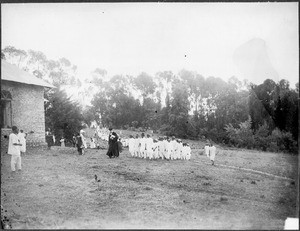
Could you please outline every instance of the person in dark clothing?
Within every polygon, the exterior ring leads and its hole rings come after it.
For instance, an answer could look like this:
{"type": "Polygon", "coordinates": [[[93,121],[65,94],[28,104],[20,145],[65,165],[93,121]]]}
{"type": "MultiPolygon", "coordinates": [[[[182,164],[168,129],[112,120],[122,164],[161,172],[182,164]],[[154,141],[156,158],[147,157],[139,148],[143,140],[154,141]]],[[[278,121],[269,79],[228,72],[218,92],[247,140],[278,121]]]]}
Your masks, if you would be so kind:
{"type": "Polygon", "coordinates": [[[119,156],[119,150],[118,139],[118,135],[114,132],[112,128],[109,128],[110,134],[109,132],[108,142],[108,146],[109,144],[108,150],[106,155],[110,156],[108,157],[110,158],[114,158],[119,156]]]}
{"type": "Polygon", "coordinates": [[[51,148],[51,146],[55,145],[54,144],[53,140],[53,136],[50,131],[47,131],[46,134],[46,140],[49,151],[51,148]]]}
{"type": "Polygon", "coordinates": [[[79,133],[77,133],[76,140],[76,144],[78,152],[79,155],[83,155],[84,153],[84,146],[82,140],[82,139],[79,133]]]}

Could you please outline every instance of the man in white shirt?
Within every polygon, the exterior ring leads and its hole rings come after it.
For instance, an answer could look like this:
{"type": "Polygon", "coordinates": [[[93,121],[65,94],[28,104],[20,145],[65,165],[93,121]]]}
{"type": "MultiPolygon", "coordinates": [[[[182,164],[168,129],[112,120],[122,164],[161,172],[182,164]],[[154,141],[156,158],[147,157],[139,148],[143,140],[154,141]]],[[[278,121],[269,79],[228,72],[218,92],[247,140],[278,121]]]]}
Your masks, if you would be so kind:
{"type": "Polygon", "coordinates": [[[18,135],[19,131],[17,127],[15,126],[12,127],[12,132],[14,132],[9,135],[9,137],[8,154],[11,155],[11,168],[12,172],[15,172],[15,167],[17,164],[17,169],[20,170],[21,170],[21,157],[20,146],[22,146],[19,139],[17,135],[18,135]]]}

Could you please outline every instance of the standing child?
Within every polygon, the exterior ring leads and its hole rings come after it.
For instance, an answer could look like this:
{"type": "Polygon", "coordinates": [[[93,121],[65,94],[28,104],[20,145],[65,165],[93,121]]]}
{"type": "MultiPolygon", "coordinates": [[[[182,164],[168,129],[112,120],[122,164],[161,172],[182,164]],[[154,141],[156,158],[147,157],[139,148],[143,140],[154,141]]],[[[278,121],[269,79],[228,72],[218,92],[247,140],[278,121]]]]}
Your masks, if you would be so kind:
{"type": "Polygon", "coordinates": [[[190,160],[191,156],[191,149],[188,143],[186,143],[186,160],[190,160]]]}
{"type": "Polygon", "coordinates": [[[22,145],[17,135],[18,135],[19,131],[17,127],[15,126],[12,127],[12,132],[14,132],[9,135],[8,154],[11,155],[11,168],[12,172],[15,172],[15,166],[17,166],[17,170],[21,170],[21,155],[20,148],[22,145]]]}
{"type": "Polygon", "coordinates": [[[147,134],[146,143],[146,156],[150,159],[154,158],[153,157],[153,139],[149,136],[151,135],[147,134]]]}
{"type": "Polygon", "coordinates": [[[128,143],[129,151],[132,157],[134,157],[134,151],[135,145],[135,141],[132,135],[131,136],[130,134],[128,143]]]}
{"type": "Polygon", "coordinates": [[[213,144],[211,141],[209,149],[209,153],[210,159],[212,163],[213,166],[214,164],[214,163],[216,152],[216,148],[213,144]]]}
{"type": "Polygon", "coordinates": [[[165,147],[164,142],[162,137],[159,137],[158,142],[159,157],[160,158],[164,159],[165,155],[165,147]]]}
{"type": "Polygon", "coordinates": [[[65,147],[65,140],[63,136],[60,140],[61,144],[61,147],[65,147]]]}
{"type": "Polygon", "coordinates": [[[90,147],[91,149],[95,149],[96,147],[96,145],[94,140],[91,136],[90,147]]]}
{"type": "Polygon", "coordinates": [[[159,155],[159,151],[158,148],[159,150],[158,144],[158,140],[154,139],[153,142],[153,148],[152,146],[153,152],[153,157],[154,159],[158,159],[159,155]]]}
{"type": "Polygon", "coordinates": [[[204,147],[204,151],[205,155],[209,158],[209,150],[210,144],[209,140],[207,140],[204,147]]]}
{"type": "Polygon", "coordinates": [[[182,151],[183,147],[183,144],[181,139],[178,139],[177,150],[177,155],[178,159],[183,159],[182,151]]]}
{"type": "Polygon", "coordinates": [[[136,136],[134,144],[134,157],[139,157],[140,155],[140,139],[138,134],[136,134],[136,136]]]}
{"type": "Polygon", "coordinates": [[[167,140],[167,145],[166,150],[164,154],[166,159],[169,160],[171,157],[171,159],[173,158],[172,153],[173,155],[173,145],[169,137],[167,140]]]}
{"type": "Polygon", "coordinates": [[[141,132],[140,147],[140,157],[142,158],[146,158],[146,139],[143,132],[142,134],[141,132]]]}

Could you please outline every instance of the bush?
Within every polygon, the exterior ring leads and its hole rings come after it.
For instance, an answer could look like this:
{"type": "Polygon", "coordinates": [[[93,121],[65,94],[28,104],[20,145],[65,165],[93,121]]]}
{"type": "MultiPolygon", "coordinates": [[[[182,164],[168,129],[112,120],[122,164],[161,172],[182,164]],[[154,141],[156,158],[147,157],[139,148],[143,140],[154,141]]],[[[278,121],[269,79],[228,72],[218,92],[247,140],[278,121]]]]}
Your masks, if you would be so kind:
{"type": "Polygon", "coordinates": [[[264,125],[259,126],[258,130],[256,131],[254,136],[255,144],[255,148],[260,149],[264,151],[266,151],[269,145],[270,145],[270,141],[268,125],[265,122],[264,125]]]}
{"type": "MultiPolygon", "coordinates": [[[[222,139],[230,145],[233,145],[237,147],[241,148],[245,147],[249,149],[254,148],[259,149],[265,151],[279,152],[280,151],[292,153],[297,153],[298,149],[297,142],[293,138],[292,134],[289,132],[281,131],[277,128],[270,133],[269,129],[266,123],[263,125],[259,126],[258,130],[253,134],[253,130],[251,128],[251,118],[244,122],[239,124],[239,128],[234,128],[232,124],[225,125],[226,135],[227,133],[227,139],[222,139]]],[[[211,132],[207,132],[207,135],[216,136],[214,137],[218,139],[222,137],[222,134],[219,132],[215,134],[215,130],[211,130],[211,132]]]]}
{"type": "Polygon", "coordinates": [[[298,151],[297,143],[293,138],[292,134],[289,132],[281,131],[277,128],[275,129],[274,129],[270,137],[271,142],[276,143],[277,146],[279,151],[286,151],[292,153],[297,153],[298,151]]]}

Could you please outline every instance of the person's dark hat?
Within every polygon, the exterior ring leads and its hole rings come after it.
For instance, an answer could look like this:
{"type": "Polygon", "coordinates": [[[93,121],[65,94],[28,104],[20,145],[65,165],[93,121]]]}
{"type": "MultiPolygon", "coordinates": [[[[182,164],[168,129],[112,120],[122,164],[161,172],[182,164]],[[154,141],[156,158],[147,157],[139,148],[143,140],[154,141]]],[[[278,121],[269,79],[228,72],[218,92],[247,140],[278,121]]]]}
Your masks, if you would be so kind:
{"type": "Polygon", "coordinates": [[[111,128],[110,126],[109,131],[113,130],[112,126],[111,128]]]}

